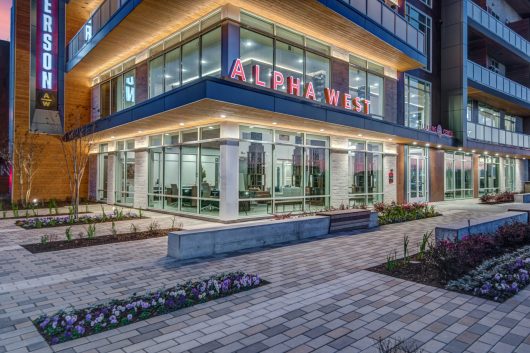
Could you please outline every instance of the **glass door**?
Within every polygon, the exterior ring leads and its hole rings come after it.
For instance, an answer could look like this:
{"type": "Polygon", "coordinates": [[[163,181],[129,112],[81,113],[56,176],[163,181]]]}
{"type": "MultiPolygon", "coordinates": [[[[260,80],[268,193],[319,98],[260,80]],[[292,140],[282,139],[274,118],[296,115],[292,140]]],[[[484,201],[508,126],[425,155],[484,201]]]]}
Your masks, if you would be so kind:
{"type": "Polygon", "coordinates": [[[409,148],[408,169],[408,202],[427,202],[428,198],[427,183],[427,163],[428,161],[425,155],[425,150],[421,148],[409,148]]]}

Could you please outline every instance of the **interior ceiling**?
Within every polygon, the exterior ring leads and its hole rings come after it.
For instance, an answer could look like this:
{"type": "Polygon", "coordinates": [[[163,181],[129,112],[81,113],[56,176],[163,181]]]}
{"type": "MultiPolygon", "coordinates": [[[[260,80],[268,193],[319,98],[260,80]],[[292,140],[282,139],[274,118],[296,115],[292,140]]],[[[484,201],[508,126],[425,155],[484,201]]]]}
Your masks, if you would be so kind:
{"type": "Polygon", "coordinates": [[[511,51],[500,45],[496,42],[490,38],[470,27],[468,32],[469,34],[469,50],[475,50],[474,47],[482,49],[485,45],[488,55],[489,55],[505,65],[518,65],[529,64],[526,61],[511,51]]]}
{"type": "MultiPolygon", "coordinates": [[[[403,53],[345,18],[340,16],[315,0],[194,0],[191,7],[189,0],[143,0],[134,11],[130,14],[89,53],[73,70],[91,78],[104,71],[137,54],[178,30],[219,8],[229,3],[311,36],[327,42],[338,47],[358,54],[385,65],[404,71],[420,67],[420,64],[403,53]]],[[[100,1],[90,1],[90,8],[85,4],[86,0],[73,0],[69,5],[75,18],[88,18],[88,14],[100,1]]]]}

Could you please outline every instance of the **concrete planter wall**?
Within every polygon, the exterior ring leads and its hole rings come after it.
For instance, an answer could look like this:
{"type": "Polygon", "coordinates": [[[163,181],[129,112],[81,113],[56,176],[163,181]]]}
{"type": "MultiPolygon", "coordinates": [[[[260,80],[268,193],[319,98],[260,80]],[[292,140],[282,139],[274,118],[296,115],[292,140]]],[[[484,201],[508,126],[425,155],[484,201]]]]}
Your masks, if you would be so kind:
{"type": "Polygon", "coordinates": [[[329,217],[314,216],[283,220],[270,220],[249,224],[237,224],[225,227],[203,229],[177,232],[168,235],[168,256],[178,259],[188,259],[232,252],[240,250],[265,246],[327,235],[329,230],[330,221],[329,217]]]}

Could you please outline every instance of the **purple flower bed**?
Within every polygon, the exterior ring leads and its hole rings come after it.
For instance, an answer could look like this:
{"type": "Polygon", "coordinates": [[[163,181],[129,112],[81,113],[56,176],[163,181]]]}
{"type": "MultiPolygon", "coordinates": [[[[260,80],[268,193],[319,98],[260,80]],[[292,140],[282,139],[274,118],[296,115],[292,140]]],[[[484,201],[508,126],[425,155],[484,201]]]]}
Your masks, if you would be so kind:
{"type": "Polygon", "coordinates": [[[171,288],[154,292],[147,292],[143,295],[135,295],[123,300],[115,300],[108,303],[78,310],[74,309],[63,310],[49,316],[44,314],[32,322],[50,345],[56,344],[102,332],[173,311],[246,290],[258,287],[266,283],[256,274],[246,274],[244,271],[213,276],[207,279],[199,280],[194,282],[190,281],[171,288]]]}
{"type": "Polygon", "coordinates": [[[133,212],[127,212],[125,213],[117,212],[102,214],[94,215],[88,215],[80,216],[78,220],[76,221],[70,216],[57,217],[59,216],[51,217],[42,217],[30,218],[16,221],[15,224],[25,229],[34,229],[56,227],[61,226],[85,224],[101,223],[106,222],[119,221],[143,218],[133,212]]]}
{"type": "Polygon", "coordinates": [[[502,302],[516,294],[530,283],[529,273],[530,269],[530,246],[526,246],[514,252],[485,261],[474,270],[457,280],[450,281],[447,285],[447,289],[454,290],[482,297],[499,302],[502,302]]]}

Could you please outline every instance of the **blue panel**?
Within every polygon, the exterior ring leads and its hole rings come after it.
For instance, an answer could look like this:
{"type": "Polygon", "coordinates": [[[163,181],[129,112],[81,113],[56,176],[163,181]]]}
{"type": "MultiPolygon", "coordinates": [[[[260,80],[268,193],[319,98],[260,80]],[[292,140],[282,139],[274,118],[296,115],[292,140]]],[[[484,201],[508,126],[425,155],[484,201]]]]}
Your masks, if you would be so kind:
{"type": "Polygon", "coordinates": [[[425,142],[438,143],[450,146],[456,146],[456,141],[450,138],[442,137],[420,130],[413,129],[382,120],[375,120],[365,115],[320,103],[306,100],[268,89],[253,87],[233,80],[210,77],[206,77],[156,97],[150,99],[93,123],[95,133],[124,125],[128,123],[149,117],[205,99],[215,100],[276,113],[289,115],[317,121],[364,129],[388,134],[401,136],[425,142]]]}

